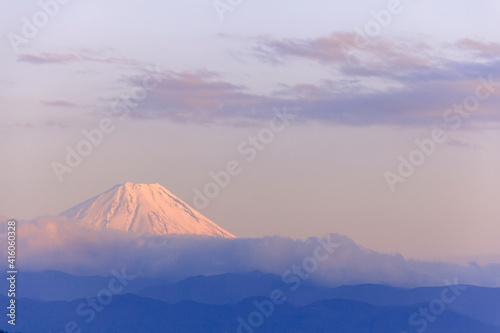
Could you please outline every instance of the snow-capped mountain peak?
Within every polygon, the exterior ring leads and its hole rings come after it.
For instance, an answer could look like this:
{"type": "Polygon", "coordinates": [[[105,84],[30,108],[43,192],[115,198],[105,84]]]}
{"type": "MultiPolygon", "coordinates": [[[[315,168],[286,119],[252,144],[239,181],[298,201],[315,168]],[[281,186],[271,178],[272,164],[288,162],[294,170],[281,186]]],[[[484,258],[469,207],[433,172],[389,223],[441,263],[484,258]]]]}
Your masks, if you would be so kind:
{"type": "Polygon", "coordinates": [[[60,215],[81,220],[83,224],[94,229],[111,229],[132,232],[140,234],[148,233],[157,235],[176,234],[195,234],[231,238],[235,238],[232,234],[226,231],[192,208],[159,184],[136,184],[127,182],[121,185],[117,185],[105,192],[73,207],[61,213],[60,215]]]}

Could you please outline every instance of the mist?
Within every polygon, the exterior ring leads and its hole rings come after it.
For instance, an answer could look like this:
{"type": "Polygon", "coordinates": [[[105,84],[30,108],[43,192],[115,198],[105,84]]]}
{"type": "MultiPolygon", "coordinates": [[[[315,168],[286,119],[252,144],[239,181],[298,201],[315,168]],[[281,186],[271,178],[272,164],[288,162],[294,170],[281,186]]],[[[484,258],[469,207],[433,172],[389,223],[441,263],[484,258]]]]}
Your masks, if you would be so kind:
{"type": "MultiPolygon", "coordinates": [[[[126,271],[137,276],[178,280],[195,275],[213,275],[227,273],[245,273],[255,271],[276,274],[290,279],[295,276],[326,286],[365,284],[383,284],[403,287],[436,286],[454,283],[493,287],[500,287],[500,264],[481,266],[474,263],[465,265],[407,260],[399,254],[380,253],[360,246],[346,236],[338,234],[330,234],[320,238],[313,237],[303,240],[299,240],[278,236],[258,238],[244,238],[228,239],[202,236],[182,235],[157,236],[137,235],[110,230],[95,231],[82,226],[79,222],[58,216],[47,216],[27,221],[18,221],[18,265],[20,271],[32,271],[55,270],[77,275],[93,275],[108,276],[112,270],[124,267],[126,271]]],[[[1,218],[2,233],[5,233],[7,219],[1,218]]]]}

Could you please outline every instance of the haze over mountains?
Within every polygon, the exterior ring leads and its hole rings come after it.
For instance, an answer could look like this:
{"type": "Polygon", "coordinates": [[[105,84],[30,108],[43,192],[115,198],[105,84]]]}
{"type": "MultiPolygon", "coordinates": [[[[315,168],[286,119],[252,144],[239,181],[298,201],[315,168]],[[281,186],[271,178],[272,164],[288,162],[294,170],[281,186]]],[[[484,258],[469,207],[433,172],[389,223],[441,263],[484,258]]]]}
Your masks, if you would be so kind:
{"type": "Polygon", "coordinates": [[[223,229],[195,210],[162,186],[158,184],[136,184],[128,182],[121,185],[117,185],[105,192],[59,214],[68,218],[81,220],[84,225],[97,230],[110,229],[143,234],[163,235],[172,234],[191,234],[231,238],[235,238],[232,234],[223,229]]]}
{"type": "MultiPolygon", "coordinates": [[[[128,282],[123,291],[112,296],[111,302],[101,297],[102,303],[97,303],[99,311],[91,311],[88,300],[101,292],[114,277],[79,277],[52,271],[37,273],[27,273],[19,276],[19,286],[23,292],[19,299],[23,316],[29,316],[31,320],[22,322],[17,328],[23,332],[61,332],[68,322],[73,322],[84,332],[234,332],[242,333],[259,332],[354,332],[389,333],[411,332],[500,333],[500,318],[497,314],[500,302],[500,288],[487,288],[459,285],[425,288],[408,289],[379,285],[359,285],[328,288],[308,282],[296,290],[279,276],[257,272],[245,274],[227,274],[212,276],[194,276],[176,283],[170,283],[142,278],[136,278],[128,282]],[[271,306],[270,297],[274,289],[282,292],[282,301],[271,306]],[[427,309],[426,316],[420,309],[427,309]]],[[[7,298],[0,295],[0,304],[4,304],[7,298]]],[[[4,323],[0,323],[0,328],[7,328],[4,323]]]]}

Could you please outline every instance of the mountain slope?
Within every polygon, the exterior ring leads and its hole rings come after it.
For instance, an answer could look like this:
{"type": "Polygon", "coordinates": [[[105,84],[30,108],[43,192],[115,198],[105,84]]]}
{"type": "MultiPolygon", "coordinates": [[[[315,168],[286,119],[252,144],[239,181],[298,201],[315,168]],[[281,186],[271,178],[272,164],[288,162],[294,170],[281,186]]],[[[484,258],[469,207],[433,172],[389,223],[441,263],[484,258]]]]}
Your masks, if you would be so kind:
{"type": "MultiPolygon", "coordinates": [[[[269,306],[269,298],[249,298],[237,304],[217,305],[210,305],[191,302],[182,302],[174,305],[157,300],[139,297],[131,294],[114,295],[110,304],[99,307],[99,311],[93,311],[85,298],[69,302],[39,302],[22,298],[16,302],[20,314],[16,324],[16,330],[25,333],[50,332],[62,332],[69,322],[74,322],[73,326],[84,332],[92,332],[97,333],[106,332],[163,332],[203,333],[222,332],[266,332],[273,333],[280,332],[307,333],[311,332],[362,333],[414,332],[420,326],[411,326],[408,321],[409,316],[416,310],[412,307],[383,307],[361,302],[340,299],[316,302],[300,308],[287,303],[269,306]],[[80,306],[83,316],[78,316],[76,311],[80,306]]],[[[453,311],[446,309],[435,321],[427,323],[426,333],[499,333],[499,328],[461,315],[453,311]]],[[[0,305],[6,306],[8,299],[0,295],[0,305]]],[[[0,329],[8,329],[6,321],[1,321],[0,329]]]]}
{"type": "Polygon", "coordinates": [[[83,224],[97,230],[104,229],[111,229],[142,234],[148,233],[156,235],[177,234],[193,234],[231,238],[235,238],[232,234],[223,229],[199,213],[159,184],[135,184],[128,182],[121,185],[117,185],[105,192],[73,207],[59,214],[69,218],[82,220],[83,224]]]}
{"type": "MultiPolygon", "coordinates": [[[[249,297],[262,297],[269,296],[274,288],[286,291],[287,302],[297,306],[303,306],[323,300],[342,299],[367,303],[376,306],[386,306],[413,307],[415,311],[420,308],[415,304],[424,304],[428,307],[431,302],[441,299],[442,295],[453,296],[453,292],[445,286],[412,288],[414,289],[407,289],[381,285],[349,285],[332,288],[327,288],[309,283],[304,283],[295,291],[291,291],[292,284],[283,283],[282,277],[276,275],[253,272],[245,274],[226,274],[210,276],[194,276],[172,284],[154,285],[136,293],[141,296],[160,300],[170,303],[176,303],[184,301],[192,301],[200,303],[221,305],[229,303],[236,304],[249,297]]],[[[488,324],[500,326],[500,318],[498,314],[500,307],[500,288],[491,288],[471,286],[462,286],[457,289],[459,295],[446,307],[460,314],[488,324]]]]}
{"type": "MultiPolygon", "coordinates": [[[[283,291],[287,302],[295,306],[306,306],[319,301],[341,299],[366,303],[375,306],[406,307],[418,312],[421,305],[428,308],[431,303],[441,299],[443,292],[448,288],[443,286],[406,289],[380,285],[351,285],[332,288],[322,287],[306,281],[295,291],[291,290],[292,284],[284,283],[280,276],[255,272],[244,274],[226,274],[210,276],[193,276],[174,283],[161,279],[153,279],[138,277],[129,283],[123,292],[172,304],[182,303],[187,301],[209,305],[236,305],[248,298],[261,297],[269,297],[272,291],[278,289],[283,291]]],[[[34,272],[22,271],[18,276],[18,297],[46,301],[83,299],[87,297],[94,297],[114,277],[110,276],[76,276],[56,271],[34,272]]],[[[462,316],[477,320],[487,324],[500,327],[500,318],[498,314],[500,307],[500,288],[493,288],[466,286],[466,289],[459,287],[460,295],[452,303],[446,304],[446,308],[462,316]]],[[[0,294],[6,295],[9,288],[8,282],[5,278],[0,284],[0,294]]],[[[450,291],[443,293],[449,297],[454,293],[450,291]]]]}

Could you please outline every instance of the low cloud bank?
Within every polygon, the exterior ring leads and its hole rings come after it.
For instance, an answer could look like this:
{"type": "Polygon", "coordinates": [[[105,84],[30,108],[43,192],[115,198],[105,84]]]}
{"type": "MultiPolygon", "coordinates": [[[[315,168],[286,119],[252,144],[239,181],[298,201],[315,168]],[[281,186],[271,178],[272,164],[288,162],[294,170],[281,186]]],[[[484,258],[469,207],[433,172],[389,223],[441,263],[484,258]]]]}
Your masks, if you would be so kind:
{"type": "MultiPolygon", "coordinates": [[[[232,239],[180,235],[164,236],[136,236],[122,232],[89,230],[75,221],[58,216],[40,218],[30,221],[19,221],[17,228],[17,264],[20,271],[56,270],[79,275],[110,275],[111,269],[124,266],[129,273],[146,277],[159,277],[177,280],[194,275],[207,275],[259,271],[280,275],[305,274],[308,280],[327,286],[371,283],[407,287],[444,285],[448,281],[481,286],[500,287],[500,265],[494,264],[485,266],[436,263],[406,260],[400,254],[383,254],[361,247],[346,236],[333,234],[320,238],[297,240],[278,236],[250,239],[246,238],[232,239]]],[[[7,264],[5,243],[6,235],[6,218],[0,218],[1,230],[1,252],[5,258],[2,262],[7,264]]]]}

